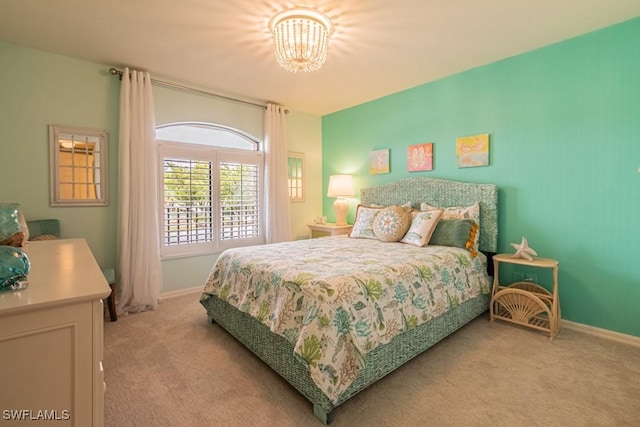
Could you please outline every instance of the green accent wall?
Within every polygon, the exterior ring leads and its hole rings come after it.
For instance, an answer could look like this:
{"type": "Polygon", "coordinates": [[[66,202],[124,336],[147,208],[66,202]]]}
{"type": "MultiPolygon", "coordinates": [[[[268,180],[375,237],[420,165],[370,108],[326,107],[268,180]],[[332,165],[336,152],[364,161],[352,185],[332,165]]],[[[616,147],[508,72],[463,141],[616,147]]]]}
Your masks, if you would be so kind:
{"type": "MultiPolygon", "coordinates": [[[[499,252],[513,253],[510,243],[519,242],[524,235],[540,256],[558,259],[560,298],[563,319],[640,337],[640,60],[640,22],[639,18],[572,39],[471,70],[323,117],[323,193],[325,195],[330,174],[353,172],[357,190],[412,176],[425,176],[471,182],[496,183],[499,187],[499,252]],[[455,138],[481,133],[490,133],[490,165],[485,167],[456,168],[455,138]],[[434,142],[434,169],[428,172],[407,172],[407,145],[434,142]],[[390,148],[390,174],[369,175],[369,150],[390,148]]],[[[323,214],[333,220],[332,199],[324,197],[323,214]]],[[[353,221],[357,200],[353,200],[349,220],[353,221]]]]}

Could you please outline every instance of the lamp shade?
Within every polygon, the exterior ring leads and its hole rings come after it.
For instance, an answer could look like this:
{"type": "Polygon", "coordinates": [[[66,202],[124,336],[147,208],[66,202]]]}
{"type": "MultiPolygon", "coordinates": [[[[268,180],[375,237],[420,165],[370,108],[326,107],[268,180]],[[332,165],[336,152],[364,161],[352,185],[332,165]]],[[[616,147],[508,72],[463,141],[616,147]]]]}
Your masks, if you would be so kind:
{"type": "Polygon", "coordinates": [[[353,185],[353,180],[351,175],[343,174],[341,175],[334,175],[330,176],[327,197],[352,197],[355,195],[353,185]]]}

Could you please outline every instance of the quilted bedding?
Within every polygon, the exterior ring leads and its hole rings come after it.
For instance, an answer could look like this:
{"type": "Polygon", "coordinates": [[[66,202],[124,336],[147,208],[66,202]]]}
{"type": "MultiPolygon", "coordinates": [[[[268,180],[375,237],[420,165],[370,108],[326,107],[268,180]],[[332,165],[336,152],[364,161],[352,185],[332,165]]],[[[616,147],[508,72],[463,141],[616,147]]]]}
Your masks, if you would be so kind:
{"type": "Polygon", "coordinates": [[[364,355],[379,345],[387,343],[397,334],[417,326],[476,296],[489,293],[491,282],[486,272],[486,257],[480,252],[474,259],[466,249],[437,246],[417,247],[401,243],[385,243],[375,240],[337,236],[233,249],[223,252],[216,262],[206,283],[201,299],[205,300],[212,295],[249,314],[292,343],[296,355],[308,365],[312,379],[334,404],[340,393],[347,389],[364,363],[364,355]]]}

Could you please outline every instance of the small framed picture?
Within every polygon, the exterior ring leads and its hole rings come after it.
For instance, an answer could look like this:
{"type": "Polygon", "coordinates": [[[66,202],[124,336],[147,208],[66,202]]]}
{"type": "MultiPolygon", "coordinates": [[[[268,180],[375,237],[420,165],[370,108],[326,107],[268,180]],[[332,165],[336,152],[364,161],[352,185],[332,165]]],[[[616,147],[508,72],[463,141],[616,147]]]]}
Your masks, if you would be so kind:
{"type": "Polygon", "coordinates": [[[407,155],[407,169],[409,172],[424,171],[431,171],[433,168],[433,143],[422,143],[408,146],[407,155]]]}
{"type": "Polygon", "coordinates": [[[481,134],[458,138],[456,141],[456,146],[457,162],[458,168],[463,168],[485,166],[489,165],[489,134],[481,134]]]}
{"type": "Polygon", "coordinates": [[[390,172],[389,165],[389,149],[381,149],[381,150],[370,151],[370,174],[385,174],[390,172]]]}

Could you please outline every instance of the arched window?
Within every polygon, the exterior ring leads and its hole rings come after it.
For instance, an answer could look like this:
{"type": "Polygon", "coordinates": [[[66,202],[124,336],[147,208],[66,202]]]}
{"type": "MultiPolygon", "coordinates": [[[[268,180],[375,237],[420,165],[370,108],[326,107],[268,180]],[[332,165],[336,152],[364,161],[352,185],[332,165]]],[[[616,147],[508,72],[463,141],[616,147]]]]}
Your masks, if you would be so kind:
{"type": "Polygon", "coordinates": [[[258,151],[259,147],[259,141],[250,135],[239,130],[224,126],[209,123],[195,122],[183,122],[157,126],[156,131],[156,140],[162,140],[183,143],[188,143],[227,148],[233,148],[258,151]]]}
{"type": "Polygon", "coordinates": [[[263,206],[263,153],[259,150],[260,144],[256,138],[236,129],[209,123],[188,122],[157,126],[156,133],[162,169],[160,180],[161,185],[162,239],[161,253],[165,257],[215,253],[231,247],[251,245],[264,243],[263,206]]]}

